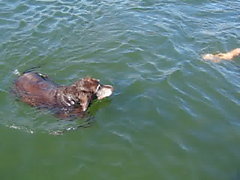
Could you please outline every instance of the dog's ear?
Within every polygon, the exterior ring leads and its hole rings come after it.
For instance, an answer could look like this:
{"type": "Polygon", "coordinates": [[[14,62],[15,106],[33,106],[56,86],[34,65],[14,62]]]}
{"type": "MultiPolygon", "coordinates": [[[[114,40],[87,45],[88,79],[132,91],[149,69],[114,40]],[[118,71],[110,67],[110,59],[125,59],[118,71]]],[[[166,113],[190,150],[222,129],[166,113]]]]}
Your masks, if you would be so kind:
{"type": "Polygon", "coordinates": [[[99,80],[92,78],[88,78],[90,77],[86,78],[80,80],[73,84],[76,86],[76,87],[78,91],[82,91],[86,92],[95,93],[97,88],[100,83],[99,84],[99,80]]]}

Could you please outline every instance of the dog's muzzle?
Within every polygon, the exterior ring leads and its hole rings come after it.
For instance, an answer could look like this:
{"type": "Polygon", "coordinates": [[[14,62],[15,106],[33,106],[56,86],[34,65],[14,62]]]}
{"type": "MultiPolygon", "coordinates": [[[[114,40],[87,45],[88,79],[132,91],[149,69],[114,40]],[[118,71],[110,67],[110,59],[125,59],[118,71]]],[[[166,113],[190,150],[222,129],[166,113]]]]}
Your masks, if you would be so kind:
{"type": "Polygon", "coordinates": [[[114,88],[110,85],[103,85],[99,84],[96,90],[96,93],[97,99],[100,99],[98,100],[111,96],[114,90],[114,88]]]}

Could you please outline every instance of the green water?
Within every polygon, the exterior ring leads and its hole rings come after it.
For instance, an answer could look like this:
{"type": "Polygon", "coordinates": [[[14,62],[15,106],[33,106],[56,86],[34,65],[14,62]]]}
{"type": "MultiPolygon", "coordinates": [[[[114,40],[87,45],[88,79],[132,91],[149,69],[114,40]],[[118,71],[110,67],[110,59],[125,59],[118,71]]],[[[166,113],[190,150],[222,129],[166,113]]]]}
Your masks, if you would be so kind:
{"type": "Polygon", "coordinates": [[[213,63],[203,61],[200,55],[207,53],[224,52],[239,47],[240,39],[240,0],[219,1],[213,0],[164,0],[105,0],[101,1],[73,0],[1,0],[0,5],[0,131],[0,180],[71,179],[111,179],[192,180],[240,180],[240,59],[231,62],[213,63]],[[22,72],[37,65],[39,72],[48,74],[53,80],[60,84],[69,84],[85,76],[91,76],[100,79],[105,84],[112,84],[116,89],[113,96],[104,101],[94,103],[89,110],[92,115],[90,128],[77,128],[80,124],[84,124],[86,120],[60,121],[48,112],[35,109],[16,100],[10,90],[16,76],[14,70],[22,72]]]}

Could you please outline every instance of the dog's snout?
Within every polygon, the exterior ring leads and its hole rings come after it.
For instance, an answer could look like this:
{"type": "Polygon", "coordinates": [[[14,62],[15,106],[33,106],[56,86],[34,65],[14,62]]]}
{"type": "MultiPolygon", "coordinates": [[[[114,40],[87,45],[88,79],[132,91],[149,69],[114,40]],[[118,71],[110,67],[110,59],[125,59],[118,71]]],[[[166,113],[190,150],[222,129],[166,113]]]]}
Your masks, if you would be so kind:
{"type": "Polygon", "coordinates": [[[110,94],[111,96],[114,90],[113,86],[109,85],[101,85],[96,93],[98,99],[102,99],[110,96],[110,94]]]}

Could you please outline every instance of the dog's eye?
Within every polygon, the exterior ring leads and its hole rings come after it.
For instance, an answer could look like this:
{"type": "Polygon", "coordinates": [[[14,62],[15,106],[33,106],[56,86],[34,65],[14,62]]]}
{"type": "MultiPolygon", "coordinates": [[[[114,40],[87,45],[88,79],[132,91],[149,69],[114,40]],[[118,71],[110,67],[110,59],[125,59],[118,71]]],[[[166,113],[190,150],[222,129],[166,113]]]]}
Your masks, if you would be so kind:
{"type": "Polygon", "coordinates": [[[99,91],[101,88],[101,84],[99,83],[97,87],[95,92],[99,91]]]}

